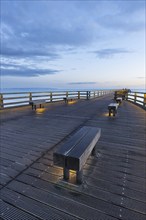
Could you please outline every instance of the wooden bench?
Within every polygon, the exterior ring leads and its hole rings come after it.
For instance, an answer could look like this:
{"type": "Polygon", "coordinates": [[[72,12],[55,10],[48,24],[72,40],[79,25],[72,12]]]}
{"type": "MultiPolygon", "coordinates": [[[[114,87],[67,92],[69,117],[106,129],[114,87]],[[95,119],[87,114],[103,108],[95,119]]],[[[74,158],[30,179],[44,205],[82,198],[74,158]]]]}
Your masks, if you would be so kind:
{"type": "Polygon", "coordinates": [[[119,104],[117,103],[111,103],[108,105],[109,115],[110,117],[112,112],[113,114],[114,117],[115,115],[117,112],[117,111],[119,104]]]}
{"type": "Polygon", "coordinates": [[[77,183],[81,184],[83,180],[83,168],[90,154],[95,155],[95,146],[100,137],[101,133],[101,129],[94,127],[83,126],[80,130],[79,130],[62,145],[53,155],[53,159],[54,165],[58,166],[63,167],[64,176],[64,180],[68,180],[69,178],[69,170],[73,170],[76,171],[76,179],[77,183]]]}
{"type": "Polygon", "coordinates": [[[66,102],[64,103],[68,103],[70,101],[77,100],[77,97],[66,97],[62,99],[66,102]]]}
{"type": "Polygon", "coordinates": [[[33,100],[35,101],[30,101],[29,104],[32,105],[32,110],[35,109],[35,111],[38,105],[40,108],[41,108],[44,103],[45,105],[46,101],[47,100],[33,100]]]}
{"type": "Polygon", "coordinates": [[[123,97],[117,97],[116,100],[117,103],[120,104],[121,104],[123,99],[121,98],[123,97]]]}

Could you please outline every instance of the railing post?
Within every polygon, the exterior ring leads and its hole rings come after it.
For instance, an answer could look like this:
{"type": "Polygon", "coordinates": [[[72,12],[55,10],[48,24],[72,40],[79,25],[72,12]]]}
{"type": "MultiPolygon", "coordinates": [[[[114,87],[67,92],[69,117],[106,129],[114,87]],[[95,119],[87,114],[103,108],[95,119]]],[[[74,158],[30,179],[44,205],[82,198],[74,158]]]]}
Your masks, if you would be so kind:
{"type": "Polygon", "coordinates": [[[89,97],[88,92],[87,90],[86,95],[86,99],[88,100],[89,99],[88,95],[89,97]]]}
{"type": "Polygon", "coordinates": [[[130,93],[126,93],[125,95],[125,99],[127,102],[128,98],[128,94],[130,93]]]}
{"type": "Polygon", "coordinates": [[[32,93],[30,91],[29,96],[29,102],[33,101],[32,100],[32,93]]]}
{"type": "Polygon", "coordinates": [[[64,167],[63,172],[63,176],[64,180],[68,180],[69,178],[69,170],[68,169],[64,167]]]}
{"type": "Polygon", "coordinates": [[[52,96],[52,92],[50,92],[50,102],[52,102],[53,101],[52,96]]]}
{"type": "Polygon", "coordinates": [[[82,184],[83,182],[83,170],[79,170],[81,171],[76,171],[76,181],[78,184],[82,184]]]}
{"type": "Polygon", "coordinates": [[[3,108],[4,106],[3,98],[3,94],[0,94],[0,108],[3,108]]]}
{"type": "Polygon", "coordinates": [[[78,99],[80,99],[80,91],[78,91],[78,99]]]}
{"type": "Polygon", "coordinates": [[[94,99],[95,97],[95,90],[94,92],[94,99]]]}
{"type": "Polygon", "coordinates": [[[68,92],[66,92],[66,98],[68,98],[68,92]]]}
{"type": "Polygon", "coordinates": [[[97,97],[97,91],[95,91],[95,97],[97,97]]]}
{"type": "Polygon", "coordinates": [[[134,103],[136,103],[137,93],[135,91],[134,96],[134,103]]]}
{"type": "Polygon", "coordinates": [[[143,107],[146,107],[146,93],[144,93],[144,98],[143,107]]]}

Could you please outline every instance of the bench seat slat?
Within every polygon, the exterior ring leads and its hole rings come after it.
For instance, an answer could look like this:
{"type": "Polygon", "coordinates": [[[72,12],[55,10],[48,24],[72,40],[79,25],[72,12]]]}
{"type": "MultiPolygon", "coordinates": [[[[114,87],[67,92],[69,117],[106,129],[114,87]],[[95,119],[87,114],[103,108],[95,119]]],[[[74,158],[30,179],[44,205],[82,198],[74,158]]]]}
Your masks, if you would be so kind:
{"type": "Polygon", "coordinates": [[[63,98],[66,104],[67,103],[70,101],[77,100],[77,97],[67,97],[63,98]]]}
{"type": "Polygon", "coordinates": [[[32,110],[35,108],[36,111],[37,105],[40,105],[40,109],[43,103],[44,105],[46,102],[47,101],[43,99],[41,100],[33,100],[28,103],[31,105],[32,105],[32,110]]]}
{"type": "Polygon", "coordinates": [[[122,97],[117,97],[116,100],[121,100],[122,102],[122,97]]]}
{"type": "Polygon", "coordinates": [[[46,100],[33,100],[35,101],[31,101],[28,103],[33,104],[41,104],[46,103],[46,100]]]}
{"type": "Polygon", "coordinates": [[[91,153],[96,144],[100,137],[101,133],[101,129],[97,128],[90,128],[90,131],[86,135],[70,152],[67,156],[66,161],[66,165],[67,169],[71,169],[73,170],[80,171],[86,162],[87,159],[91,153]]]}
{"type": "Polygon", "coordinates": [[[116,103],[111,103],[108,105],[108,109],[109,108],[115,107],[117,109],[118,108],[118,104],[116,103]]]}

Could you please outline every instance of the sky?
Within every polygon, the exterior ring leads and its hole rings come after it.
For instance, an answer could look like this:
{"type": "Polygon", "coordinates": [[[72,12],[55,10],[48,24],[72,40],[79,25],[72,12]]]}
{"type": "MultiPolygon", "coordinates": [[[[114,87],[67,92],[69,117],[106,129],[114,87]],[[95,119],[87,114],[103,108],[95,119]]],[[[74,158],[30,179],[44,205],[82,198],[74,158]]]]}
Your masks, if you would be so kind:
{"type": "Polygon", "coordinates": [[[130,88],[139,89],[145,87],[145,50],[146,4],[145,0],[106,0],[108,1],[100,0],[66,0],[54,1],[46,0],[13,0],[9,1],[5,0],[1,0],[1,13],[0,22],[1,26],[0,30],[1,38],[1,88],[46,88],[69,89],[85,89],[130,88]]]}

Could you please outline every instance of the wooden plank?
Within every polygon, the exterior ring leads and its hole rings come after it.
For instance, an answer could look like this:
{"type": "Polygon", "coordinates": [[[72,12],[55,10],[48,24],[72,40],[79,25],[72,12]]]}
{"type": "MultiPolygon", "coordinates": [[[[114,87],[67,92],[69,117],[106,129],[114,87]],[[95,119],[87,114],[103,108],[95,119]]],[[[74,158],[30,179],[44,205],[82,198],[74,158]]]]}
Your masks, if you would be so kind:
{"type": "Polygon", "coordinates": [[[9,204],[9,200],[8,203],[3,201],[4,200],[0,200],[1,214],[0,212],[1,219],[8,220],[13,219],[18,220],[22,219],[20,220],[27,220],[25,219],[33,220],[37,220],[38,218],[34,216],[31,215],[31,214],[24,212],[26,211],[20,210],[21,209],[15,207],[15,206],[9,204]]]}
{"type": "MultiPolygon", "coordinates": [[[[17,206],[15,213],[16,218],[14,217],[13,219],[18,219],[18,220],[22,219],[26,220],[26,219],[30,220],[37,219],[46,219],[50,220],[54,219],[58,219],[62,220],[72,218],[70,219],[75,220],[76,218],[60,211],[50,206],[44,204],[38,201],[32,199],[17,192],[13,191],[9,189],[4,189],[1,194],[2,198],[7,202],[12,204],[14,206],[8,205],[5,206],[12,208],[11,207],[15,206],[15,207],[17,206]],[[20,215],[23,214],[22,216],[20,215]]],[[[12,219],[13,214],[10,213],[10,215],[8,219],[12,219]]],[[[2,215],[4,216],[9,212],[6,212],[2,215]]],[[[14,209],[10,210],[13,211],[14,211],[14,209]]]]}
{"type": "MultiPolygon", "coordinates": [[[[86,199],[86,201],[89,201],[89,197],[85,198],[84,196],[84,198],[80,200],[79,197],[77,198],[73,196],[74,200],[71,199],[66,197],[57,195],[50,192],[46,193],[44,190],[30,186],[29,185],[29,189],[26,190],[27,185],[23,183],[15,181],[9,186],[11,189],[17,188],[17,191],[23,195],[24,195],[35,200],[40,202],[41,203],[46,204],[49,208],[50,206],[62,211],[68,214],[70,214],[70,216],[75,216],[80,219],[90,219],[92,215],[96,220],[97,215],[100,219],[111,220],[116,220],[116,218],[112,217],[106,215],[103,211],[101,212],[95,208],[93,208],[89,206],[85,203],[83,199],[86,199]]],[[[102,201],[103,204],[104,202],[104,205],[99,205],[101,206],[104,211],[105,209],[105,207],[103,206],[107,203],[102,201]]],[[[101,201],[98,201],[98,204],[101,204],[101,201]]],[[[117,207],[114,207],[111,205],[114,210],[117,207]]],[[[95,205],[97,204],[95,203],[94,203],[95,205]]]]}
{"type": "MultiPolygon", "coordinates": [[[[80,219],[90,219],[92,215],[95,219],[102,213],[101,219],[107,219],[111,218],[118,219],[122,218],[126,220],[141,220],[145,219],[145,204],[146,200],[145,185],[145,163],[146,159],[145,148],[145,119],[146,115],[144,110],[128,102],[123,101],[118,110],[118,114],[116,118],[111,118],[107,117],[107,107],[112,97],[106,97],[93,100],[77,102],[77,105],[69,105],[67,108],[63,103],[51,105],[42,115],[38,115],[33,112],[17,112],[11,113],[12,117],[7,116],[2,120],[1,127],[1,133],[2,155],[1,162],[2,166],[1,191],[6,202],[15,207],[18,214],[22,211],[34,217],[37,209],[37,218],[46,219],[48,214],[43,216],[42,211],[48,213],[53,204],[53,210],[63,214],[68,213],[66,219],[70,219],[74,216],[80,219]],[[74,174],[72,173],[71,177],[67,183],[61,180],[63,173],[62,169],[52,166],[53,160],[52,151],[54,151],[68,139],[71,133],[79,129],[83,125],[102,128],[102,136],[98,143],[97,153],[97,157],[89,157],[84,167],[83,172],[85,182],[80,186],[74,186],[74,174]],[[34,156],[30,164],[20,158],[26,158],[34,154],[34,156]],[[6,192],[6,187],[12,188],[6,192]],[[15,173],[18,177],[13,177],[15,173]],[[22,162],[25,165],[18,164],[22,162]],[[19,182],[18,186],[15,182],[19,182]]],[[[13,213],[11,212],[9,218],[13,218],[13,213]]]]}

